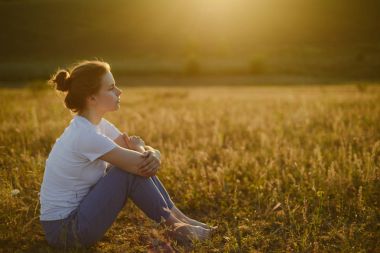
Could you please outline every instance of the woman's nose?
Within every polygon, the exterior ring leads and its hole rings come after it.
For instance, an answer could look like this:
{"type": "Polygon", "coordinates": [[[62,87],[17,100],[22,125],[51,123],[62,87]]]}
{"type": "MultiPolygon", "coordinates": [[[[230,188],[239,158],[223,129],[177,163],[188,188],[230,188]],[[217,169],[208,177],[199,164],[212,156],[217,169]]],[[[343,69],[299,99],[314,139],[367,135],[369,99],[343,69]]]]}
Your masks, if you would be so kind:
{"type": "Polygon", "coordinates": [[[117,89],[117,93],[118,95],[122,94],[122,90],[118,88],[117,89]]]}

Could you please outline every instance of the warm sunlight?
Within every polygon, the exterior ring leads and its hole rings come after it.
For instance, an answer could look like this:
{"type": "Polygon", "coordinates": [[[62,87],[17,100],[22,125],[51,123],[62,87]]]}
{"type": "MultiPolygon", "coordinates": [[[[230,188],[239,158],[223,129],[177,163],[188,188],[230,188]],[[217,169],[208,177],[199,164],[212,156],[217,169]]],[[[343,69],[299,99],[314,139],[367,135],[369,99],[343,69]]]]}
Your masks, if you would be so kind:
{"type": "MultiPolygon", "coordinates": [[[[217,48],[234,48],[239,51],[241,47],[248,47],[257,42],[264,40],[271,43],[278,42],[285,40],[296,40],[305,35],[309,37],[309,33],[305,30],[313,27],[317,23],[318,15],[318,10],[313,10],[306,4],[298,0],[289,1],[271,0],[266,1],[252,0],[196,0],[192,1],[165,1],[147,6],[148,12],[146,8],[140,14],[145,17],[149,15],[149,19],[144,18],[142,24],[147,29],[143,29],[139,32],[143,33],[149,31],[150,36],[157,34],[157,41],[167,40],[170,43],[175,43],[175,46],[191,43],[202,49],[210,53],[217,48]]],[[[312,36],[318,36],[319,30],[314,29],[312,36]]]]}
{"type": "Polygon", "coordinates": [[[379,252],[380,138],[380,0],[66,0],[0,0],[0,248],[0,252],[263,252],[379,252]]]}

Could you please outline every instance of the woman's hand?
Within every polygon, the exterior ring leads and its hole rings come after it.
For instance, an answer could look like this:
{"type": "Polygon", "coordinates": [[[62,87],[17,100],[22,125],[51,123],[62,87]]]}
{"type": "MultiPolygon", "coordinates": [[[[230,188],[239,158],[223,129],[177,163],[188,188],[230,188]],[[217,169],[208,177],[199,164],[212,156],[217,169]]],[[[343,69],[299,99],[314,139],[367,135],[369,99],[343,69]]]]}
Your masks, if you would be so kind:
{"type": "Polygon", "coordinates": [[[161,154],[159,150],[151,147],[152,146],[146,146],[144,147],[146,151],[152,151],[154,152],[154,156],[156,156],[160,161],[161,159],[161,154]]]}
{"type": "Polygon", "coordinates": [[[128,134],[127,133],[123,133],[123,136],[128,148],[132,150],[134,150],[140,152],[144,152],[145,150],[144,145],[145,147],[145,142],[138,136],[128,136],[128,134]]]}
{"type": "Polygon", "coordinates": [[[161,163],[160,159],[157,156],[154,151],[153,151],[150,150],[143,153],[144,161],[138,166],[139,168],[139,174],[146,177],[150,177],[155,175],[158,171],[160,167],[161,163]]]}
{"type": "Polygon", "coordinates": [[[160,156],[160,152],[157,150],[149,146],[145,146],[145,142],[138,136],[128,136],[128,134],[127,133],[123,133],[123,137],[127,145],[128,149],[135,150],[135,151],[143,153],[142,155],[144,160],[138,167],[138,175],[146,177],[150,177],[155,175],[158,171],[160,167],[161,163],[160,156]],[[149,149],[147,150],[147,152],[145,148],[149,149]]]}

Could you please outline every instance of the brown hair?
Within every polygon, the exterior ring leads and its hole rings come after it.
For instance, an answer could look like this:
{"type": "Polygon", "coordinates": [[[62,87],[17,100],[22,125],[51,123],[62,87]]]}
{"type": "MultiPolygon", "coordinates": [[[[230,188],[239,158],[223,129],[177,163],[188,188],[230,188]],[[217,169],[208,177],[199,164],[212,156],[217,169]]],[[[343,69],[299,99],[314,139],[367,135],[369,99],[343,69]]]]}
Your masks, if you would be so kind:
{"type": "Polygon", "coordinates": [[[83,61],[76,64],[69,69],[59,69],[50,79],[48,83],[54,86],[57,91],[67,92],[64,102],[66,107],[72,111],[76,113],[82,111],[85,106],[85,99],[90,96],[97,93],[101,86],[101,79],[104,74],[108,71],[110,71],[110,67],[108,63],[101,61],[83,61]]]}

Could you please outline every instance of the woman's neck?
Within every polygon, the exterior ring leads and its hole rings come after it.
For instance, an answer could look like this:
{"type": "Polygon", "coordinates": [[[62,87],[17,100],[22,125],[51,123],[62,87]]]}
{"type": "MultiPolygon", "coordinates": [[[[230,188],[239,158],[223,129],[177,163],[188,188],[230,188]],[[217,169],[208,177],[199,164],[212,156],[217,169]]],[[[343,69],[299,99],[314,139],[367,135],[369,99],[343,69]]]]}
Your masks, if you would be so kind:
{"type": "Polygon", "coordinates": [[[98,113],[94,111],[88,110],[84,110],[86,111],[78,112],[78,115],[83,117],[85,118],[92,123],[92,124],[97,125],[99,124],[101,120],[103,115],[101,115],[98,113]]]}

